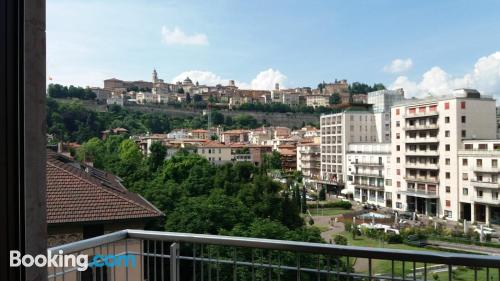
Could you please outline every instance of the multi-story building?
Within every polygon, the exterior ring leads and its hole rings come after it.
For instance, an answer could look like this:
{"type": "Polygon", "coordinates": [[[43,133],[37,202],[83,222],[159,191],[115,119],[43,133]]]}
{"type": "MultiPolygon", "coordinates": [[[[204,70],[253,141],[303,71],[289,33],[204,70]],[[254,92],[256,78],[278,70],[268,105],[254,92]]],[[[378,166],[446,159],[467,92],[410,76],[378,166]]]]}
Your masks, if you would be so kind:
{"type": "Polygon", "coordinates": [[[304,182],[308,182],[312,180],[317,180],[320,176],[321,166],[321,162],[320,143],[309,142],[307,143],[297,143],[297,171],[301,171],[304,178],[304,182]]]}
{"type": "Polygon", "coordinates": [[[329,104],[329,96],[321,95],[309,95],[305,97],[306,99],[306,105],[312,107],[327,107],[329,104]]]}
{"type": "Polygon", "coordinates": [[[443,217],[454,220],[459,219],[459,169],[457,153],[461,146],[464,139],[494,139],[496,135],[495,100],[490,97],[481,96],[476,90],[463,89],[457,91],[451,96],[418,100],[408,100],[396,105],[391,108],[392,143],[391,148],[391,169],[392,189],[396,192],[395,208],[401,210],[414,211],[418,213],[443,217]]]}
{"type": "Polygon", "coordinates": [[[390,172],[390,143],[356,143],[348,145],[346,162],[347,168],[347,177],[346,188],[348,192],[352,194],[355,201],[362,202],[366,202],[380,206],[387,207],[392,207],[392,192],[385,189],[385,183],[391,181],[387,177],[390,172]]]}
{"type": "Polygon", "coordinates": [[[391,142],[391,114],[390,109],[394,104],[404,100],[404,93],[403,89],[398,89],[396,90],[381,90],[368,93],[367,103],[372,105],[372,109],[374,114],[377,130],[377,142],[391,142]]]}
{"type": "Polygon", "coordinates": [[[326,184],[330,183],[334,185],[345,182],[347,168],[345,164],[347,146],[351,143],[365,143],[376,142],[376,129],[374,117],[369,107],[362,107],[356,108],[352,107],[342,112],[333,114],[323,115],[320,117],[321,137],[321,180],[326,184]]]}
{"type": "Polygon", "coordinates": [[[219,143],[219,142],[212,141],[201,144],[196,150],[196,153],[201,156],[206,158],[209,162],[213,164],[220,165],[227,163],[233,162],[232,150],[230,146],[219,143]]]}
{"type": "Polygon", "coordinates": [[[462,148],[458,152],[458,174],[459,182],[458,191],[460,220],[465,220],[473,222],[482,222],[488,225],[491,223],[500,224],[500,200],[499,196],[500,190],[500,168],[499,164],[500,160],[500,139],[493,140],[464,140],[462,148]]]}
{"type": "Polygon", "coordinates": [[[248,143],[249,141],[250,130],[234,129],[236,130],[232,130],[224,131],[221,135],[221,142],[226,143],[224,144],[239,143],[248,143]]]}

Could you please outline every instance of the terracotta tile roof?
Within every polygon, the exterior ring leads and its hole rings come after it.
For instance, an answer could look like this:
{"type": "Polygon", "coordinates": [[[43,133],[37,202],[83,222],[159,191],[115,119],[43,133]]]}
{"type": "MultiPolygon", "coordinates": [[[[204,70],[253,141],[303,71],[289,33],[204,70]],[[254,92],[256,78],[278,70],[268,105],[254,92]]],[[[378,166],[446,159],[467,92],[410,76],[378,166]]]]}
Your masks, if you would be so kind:
{"type": "Polygon", "coordinates": [[[113,175],[70,159],[60,154],[47,149],[47,220],[48,224],[89,222],[155,218],[165,216],[150,203],[140,196],[129,191],[119,183],[119,179],[113,175]]]}

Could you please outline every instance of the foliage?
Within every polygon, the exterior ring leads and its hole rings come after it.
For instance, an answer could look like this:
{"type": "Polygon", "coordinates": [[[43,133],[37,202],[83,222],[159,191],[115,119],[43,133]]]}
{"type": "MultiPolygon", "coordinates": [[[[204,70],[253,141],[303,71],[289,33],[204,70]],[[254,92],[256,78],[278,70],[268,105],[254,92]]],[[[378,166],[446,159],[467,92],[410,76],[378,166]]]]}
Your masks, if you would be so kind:
{"type": "Polygon", "coordinates": [[[319,204],[318,208],[340,208],[345,209],[347,210],[352,208],[352,203],[348,201],[339,200],[337,201],[329,202],[321,204],[319,204]]]}
{"type": "Polygon", "coordinates": [[[386,89],[384,85],[380,83],[376,83],[372,86],[369,86],[368,84],[357,82],[355,82],[350,85],[349,86],[349,92],[352,94],[365,94],[369,92],[386,89]]]}
{"type": "Polygon", "coordinates": [[[335,235],[333,240],[335,244],[340,245],[347,245],[348,241],[346,237],[342,235],[338,234],[336,235],[335,235]]]}
{"type": "Polygon", "coordinates": [[[319,192],[319,194],[318,199],[323,201],[326,200],[326,192],[325,188],[321,188],[319,192]]]}
{"type": "MultiPolygon", "coordinates": [[[[157,112],[147,112],[147,113],[132,111],[116,105],[110,106],[107,112],[97,112],[87,109],[79,101],[59,102],[51,98],[47,98],[47,132],[54,135],[56,140],[63,141],[74,141],[81,143],[95,137],[100,137],[102,131],[113,128],[121,127],[128,130],[130,134],[157,133],[169,133],[172,129],[183,128],[190,128],[194,129],[206,127],[208,120],[206,115],[201,115],[193,117],[182,118],[178,117],[168,117],[164,114],[157,112]]],[[[223,115],[217,111],[213,111],[212,116],[213,125],[222,125],[224,129],[243,128],[252,129],[262,125],[254,117],[244,114],[238,115],[233,118],[223,115]]]]}
{"type": "Polygon", "coordinates": [[[197,154],[180,151],[171,158],[166,161],[164,147],[159,143],[154,143],[148,156],[144,156],[135,142],[122,136],[111,136],[104,140],[93,138],[83,144],[77,152],[78,158],[94,161],[96,167],[112,172],[123,179],[124,185],[132,191],[140,194],[166,214],[165,229],[171,231],[217,234],[222,233],[237,235],[322,242],[319,231],[306,230],[297,202],[292,201],[283,185],[273,180],[250,163],[240,162],[216,167],[197,154]]]}
{"type": "Polygon", "coordinates": [[[69,87],[58,84],[48,84],[48,93],[49,97],[54,98],[75,98],[85,100],[92,100],[96,98],[96,94],[89,88],[76,87],[71,84],[69,87]]]}
{"type": "Polygon", "coordinates": [[[314,107],[303,105],[291,106],[286,104],[280,103],[276,103],[266,104],[256,102],[258,103],[244,103],[238,107],[239,110],[250,111],[266,112],[273,113],[290,113],[288,112],[295,113],[327,113],[331,111],[331,109],[324,107],[314,107]]]}
{"type": "Polygon", "coordinates": [[[341,98],[339,94],[337,93],[333,93],[329,98],[329,104],[333,105],[334,104],[339,104],[341,102],[341,98]]]}

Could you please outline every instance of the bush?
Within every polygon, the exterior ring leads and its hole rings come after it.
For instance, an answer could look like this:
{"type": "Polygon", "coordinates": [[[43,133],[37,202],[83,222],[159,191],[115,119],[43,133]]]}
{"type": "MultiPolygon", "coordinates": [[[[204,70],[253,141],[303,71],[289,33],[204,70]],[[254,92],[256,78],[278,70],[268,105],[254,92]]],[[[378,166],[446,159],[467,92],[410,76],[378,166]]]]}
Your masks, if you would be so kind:
{"type": "Polygon", "coordinates": [[[314,219],[313,218],[309,218],[309,222],[308,220],[309,225],[314,225],[314,219]]]}
{"type": "Polygon", "coordinates": [[[351,222],[346,221],[345,223],[344,221],[344,227],[345,231],[350,232],[351,232],[353,228],[352,228],[353,226],[351,222]]]}
{"type": "Polygon", "coordinates": [[[390,234],[392,235],[387,235],[385,236],[385,240],[387,243],[394,244],[398,244],[403,243],[403,237],[401,235],[397,234],[390,234]]]}
{"type": "Polygon", "coordinates": [[[326,193],[325,188],[321,188],[321,190],[319,192],[319,200],[326,200],[326,193]]]}
{"type": "Polygon", "coordinates": [[[347,245],[348,241],[346,237],[342,235],[335,235],[334,239],[334,243],[338,245],[347,245]]]}
{"type": "Polygon", "coordinates": [[[347,201],[333,201],[335,202],[330,202],[322,204],[319,205],[319,208],[335,208],[350,209],[352,208],[352,206],[351,202],[347,201]]]}

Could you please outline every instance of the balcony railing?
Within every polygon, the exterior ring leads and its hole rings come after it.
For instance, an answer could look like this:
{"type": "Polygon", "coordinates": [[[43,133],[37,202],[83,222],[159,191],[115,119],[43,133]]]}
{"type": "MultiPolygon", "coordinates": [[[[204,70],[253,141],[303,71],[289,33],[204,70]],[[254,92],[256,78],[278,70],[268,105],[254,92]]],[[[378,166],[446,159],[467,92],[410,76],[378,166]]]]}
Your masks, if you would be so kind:
{"type": "Polygon", "coordinates": [[[439,169],[439,165],[434,163],[416,163],[406,162],[406,168],[417,169],[437,170],[439,169]]]}
{"type": "Polygon", "coordinates": [[[384,190],[384,186],[383,185],[379,185],[364,183],[354,183],[355,187],[358,188],[368,189],[381,191],[384,190]]]}
{"type": "Polygon", "coordinates": [[[439,151],[437,150],[407,150],[406,153],[406,155],[415,156],[439,156],[439,151]]]}
{"type": "MultiPolygon", "coordinates": [[[[124,267],[91,267],[85,276],[90,280],[131,280],[135,281],[146,280],[169,280],[173,281],[184,280],[432,280],[432,274],[442,274],[442,280],[452,280],[455,270],[469,270],[477,281],[479,272],[489,280],[491,276],[496,280],[500,275],[500,257],[492,256],[438,252],[344,246],[327,244],[265,239],[196,234],[132,230],[125,230],[52,248],[48,250],[53,253],[75,254],[90,253],[94,256],[101,255],[138,257],[136,268],[124,267]],[[366,260],[366,269],[362,270],[356,269],[352,263],[359,260],[366,260]],[[387,266],[377,267],[380,262],[386,262],[387,266]]],[[[75,267],[49,268],[49,280],[81,280],[81,272],[75,267]]]]}
{"type": "Polygon", "coordinates": [[[407,137],[406,139],[406,143],[435,143],[439,142],[439,138],[435,137],[417,137],[413,138],[411,137],[407,137]]]}
{"type": "Polygon", "coordinates": [[[470,180],[473,186],[476,187],[485,188],[496,189],[500,188],[500,183],[496,182],[482,181],[480,181],[476,179],[472,179],[470,180]]]}
{"type": "Polygon", "coordinates": [[[432,190],[416,189],[408,188],[404,191],[401,192],[407,195],[417,197],[428,198],[438,198],[439,196],[437,192],[437,190],[432,190]]]}
{"type": "Polygon", "coordinates": [[[500,167],[496,166],[498,167],[479,165],[474,165],[473,168],[474,172],[487,173],[500,173],[500,167]]]}
{"type": "Polygon", "coordinates": [[[432,116],[437,116],[439,113],[436,111],[427,111],[425,112],[420,112],[410,113],[406,113],[404,116],[404,118],[418,118],[432,116]]]}
{"type": "Polygon", "coordinates": [[[376,173],[360,172],[353,171],[352,174],[355,176],[372,177],[379,178],[383,178],[385,177],[381,174],[376,173]]]}
{"type": "Polygon", "coordinates": [[[438,124],[428,124],[426,125],[412,125],[414,126],[408,125],[404,126],[403,129],[404,130],[410,131],[411,130],[428,130],[439,129],[439,128],[438,124]]]}
{"type": "Polygon", "coordinates": [[[436,177],[418,177],[406,176],[403,178],[407,181],[412,182],[429,183],[437,184],[439,183],[439,179],[436,177]]]}
{"type": "Polygon", "coordinates": [[[488,205],[500,205],[500,201],[498,197],[495,198],[491,196],[481,196],[475,195],[472,200],[478,203],[482,203],[488,205]]]}
{"type": "Polygon", "coordinates": [[[354,162],[351,164],[358,166],[384,166],[384,164],[380,162],[371,162],[367,161],[369,162],[354,162]]]}

